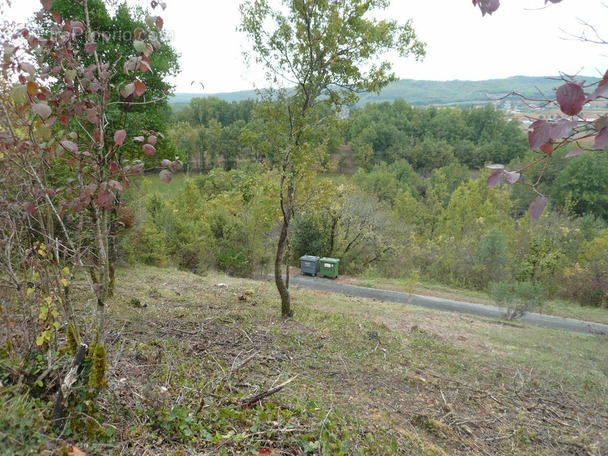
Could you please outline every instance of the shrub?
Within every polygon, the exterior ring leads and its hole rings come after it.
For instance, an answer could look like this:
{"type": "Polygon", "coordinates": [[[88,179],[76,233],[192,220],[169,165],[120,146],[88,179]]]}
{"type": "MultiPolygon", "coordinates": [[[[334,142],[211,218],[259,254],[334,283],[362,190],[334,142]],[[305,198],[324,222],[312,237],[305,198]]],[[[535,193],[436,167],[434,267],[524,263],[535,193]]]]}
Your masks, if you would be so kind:
{"type": "Polygon", "coordinates": [[[194,245],[187,245],[178,249],[175,255],[177,261],[178,269],[198,274],[204,273],[206,270],[206,266],[202,259],[202,253],[198,247],[194,245]]]}
{"type": "Polygon", "coordinates": [[[594,274],[588,269],[584,268],[577,264],[573,268],[567,269],[562,277],[562,293],[567,297],[583,305],[598,307],[608,307],[608,272],[602,276],[598,276],[594,274]]]}
{"type": "Polygon", "coordinates": [[[230,245],[224,245],[220,247],[217,257],[217,266],[224,272],[230,275],[242,277],[250,276],[252,272],[251,263],[247,254],[247,253],[237,247],[230,245]]]}
{"type": "Polygon", "coordinates": [[[331,227],[329,221],[325,231],[322,226],[323,221],[314,220],[313,217],[300,216],[294,219],[294,224],[292,242],[292,251],[293,257],[298,265],[300,257],[306,255],[326,256],[332,253],[329,250],[329,237],[328,232],[331,227]]]}
{"type": "Polygon", "coordinates": [[[485,267],[485,276],[490,280],[504,278],[505,273],[504,269],[507,264],[508,260],[506,253],[507,236],[499,227],[493,227],[482,238],[478,248],[477,254],[478,258],[485,267]]]}
{"type": "Polygon", "coordinates": [[[531,282],[495,282],[490,284],[490,295],[495,302],[502,308],[506,308],[506,319],[511,320],[522,316],[527,312],[542,305],[543,297],[543,289],[538,285],[531,282]]]}
{"type": "Polygon", "coordinates": [[[167,261],[166,248],[166,238],[153,224],[145,223],[124,245],[125,251],[127,251],[127,257],[133,261],[141,262],[148,265],[157,266],[165,266],[167,261]]]}

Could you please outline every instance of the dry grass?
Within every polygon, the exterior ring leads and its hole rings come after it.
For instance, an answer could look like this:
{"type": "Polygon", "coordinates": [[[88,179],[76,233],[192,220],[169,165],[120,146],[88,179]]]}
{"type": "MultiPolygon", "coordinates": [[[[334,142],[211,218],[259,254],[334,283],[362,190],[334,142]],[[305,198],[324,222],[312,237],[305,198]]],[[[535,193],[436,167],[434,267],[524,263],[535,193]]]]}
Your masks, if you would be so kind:
{"type": "Polygon", "coordinates": [[[121,270],[117,294],[109,309],[108,388],[101,393],[94,409],[72,413],[80,425],[67,428],[60,438],[92,454],[165,455],[223,454],[468,455],[608,455],[608,354],[605,338],[523,326],[504,325],[499,322],[296,288],[292,289],[295,319],[280,321],[277,294],[271,283],[250,281],[213,274],[203,277],[167,269],[137,267],[121,270]],[[251,406],[247,399],[292,379],[283,389],[251,406]]]}
{"type": "MultiPolygon", "coordinates": [[[[606,454],[608,423],[606,392],[608,375],[605,339],[539,328],[507,326],[496,322],[313,291],[293,290],[296,319],[284,323],[278,317],[278,305],[272,285],[215,275],[203,278],[170,270],[146,268],[122,272],[120,296],[115,305],[115,329],[119,329],[111,359],[112,367],[109,400],[123,382],[132,385],[131,398],[144,397],[152,379],[156,388],[165,387],[172,398],[192,395],[176,384],[173,379],[202,375],[216,388],[223,380],[226,397],[250,396],[297,375],[296,379],[276,396],[281,402],[294,404],[321,403],[329,413],[345,413],[372,429],[386,429],[387,436],[398,442],[397,454],[540,454],[606,454]],[[135,296],[147,307],[134,310],[127,302],[135,296]],[[227,383],[225,375],[237,366],[238,375],[227,383]],[[245,302],[237,297],[249,289],[250,297],[245,302]],[[222,281],[228,288],[216,287],[222,281]]],[[[150,452],[150,442],[144,438],[142,445],[150,452]]],[[[294,455],[303,449],[287,446],[294,455]]],[[[276,440],[261,443],[280,447],[276,440]]],[[[206,404],[209,398],[198,399],[206,404]]]]}

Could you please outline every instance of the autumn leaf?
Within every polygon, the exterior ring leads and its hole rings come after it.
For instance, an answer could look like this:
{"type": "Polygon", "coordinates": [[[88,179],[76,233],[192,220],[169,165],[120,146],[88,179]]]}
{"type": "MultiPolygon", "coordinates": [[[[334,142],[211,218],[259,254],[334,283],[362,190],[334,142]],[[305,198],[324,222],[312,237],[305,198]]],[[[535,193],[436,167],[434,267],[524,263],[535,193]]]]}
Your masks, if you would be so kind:
{"type": "Polygon", "coordinates": [[[498,170],[491,173],[487,180],[487,183],[488,187],[493,187],[499,184],[502,180],[502,170],[498,170]]]}
{"type": "Polygon", "coordinates": [[[126,85],[120,93],[123,98],[126,98],[132,94],[134,94],[133,93],[135,89],[135,85],[132,83],[126,85]]]}
{"type": "Polygon", "coordinates": [[[514,172],[506,171],[503,173],[506,178],[507,182],[510,184],[514,184],[519,181],[520,177],[521,179],[521,174],[517,172],[514,172]]]}
{"type": "Polygon", "coordinates": [[[72,449],[72,451],[68,452],[68,456],[86,456],[86,453],[77,448],[78,447],[73,446],[72,449]]]}
{"type": "Polygon", "coordinates": [[[67,150],[73,154],[77,154],[79,149],[77,144],[72,141],[68,140],[62,140],[60,144],[67,150]]]}
{"type": "Polygon", "coordinates": [[[30,96],[34,96],[37,94],[38,90],[38,85],[37,83],[33,81],[29,81],[27,84],[27,92],[30,96]]]}
{"type": "Polygon", "coordinates": [[[88,54],[92,54],[96,51],[97,47],[97,44],[93,42],[88,42],[86,43],[85,44],[85,49],[88,54]]]}
{"type": "Polygon", "coordinates": [[[499,8],[500,4],[500,0],[473,0],[473,5],[481,7],[480,8],[484,17],[487,14],[491,15],[499,8]]]}
{"type": "Polygon", "coordinates": [[[137,164],[131,167],[131,171],[132,173],[136,173],[141,172],[144,168],[144,164],[142,163],[138,164],[137,164]]]}
{"type": "Polygon", "coordinates": [[[26,62],[21,62],[20,65],[21,69],[26,72],[31,76],[35,76],[36,71],[35,67],[31,64],[26,62]]]}
{"type": "Polygon", "coordinates": [[[582,148],[576,148],[567,153],[565,157],[568,158],[576,156],[581,154],[581,153],[586,150],[582,148]]]}
{"type": "Polygon", "coordinates": [[[27,85],[23,84],[24,85],[16,85],[12,87],[10,91],[10,95],[13,100],[16,104],[20,104],[24,103],[27,99],[27,85]]]}
{"type": "Polygon", "coordinates": [[[571,82],[560,86],[556,92],[556,99],[560,106],[561,111],[566,115],[573,116],[581,112],[585,103],[586,99],[584,91],[579,83],[571,82]]]}
{"type": "Polygon", "coordinates": [[[127,134],[126,130],[122,129],[121,130],[117,130],[114,134],[114,140],[117,145],[122,146],[126,138],[127,134]]]}
{"type": "Polygon", "coordinates": [[[540,145],[540,149],[544,154],[549,155],[553,152],[553,143],[551,139],[549,142],[541,146],[540,145]]]}
{"type": "Polygon", "coordinates": [[[608,144],[608,128],[604,128],[601,134],[597,136],[596,135],[594,149],[597,150],[603,150],[608,144]]]}
{"type": "Polygon", "coordinates": [[[156,151],[155,147],[149,144],[145,144],[143,147],[143,150],[145,154],[149,156],[153,156],[156,152],[156,151]]]}
{"type": "Polygon", "coordinates": [[[108,164],[110,171],[110,172],[115,173],[119,171],[119,167],[117,163],[113,161],[112,161],[108,164]]]}
{"type": "Polygon", "coordinates": [[[533,220],[538,220],[544,211],[546,207],[547,203],[547,198],[544,196],[540,196],[533,201],[530,205],[529,210],[530,215],[533,220]]]}
{"type": "Polygon", "coordinates": [[[156,17],[157,16],[147,16],[145,19],[146,24],[151,28],[155,25],[156,17]]]}
{"type": "Polygon", "coordinates": [[[35,207],[33,203],[31,202],[25,202],[23,206],[27,213],[31,215],[34,215],[35,211],[35,207]]]}
{"type": "Polygon", "coordinates": [[[146,86],[143,82],[139,81],[135,81],[134,84],[134,91],[133,93],[135,97],[138,97],[142,95],[146,90],[146,86]]]}
{"type": "Polygon", "coordinates": [[[166,170],[162,170],[159,174],[161,180],[166,183],[170,183],[172,179],[172,174],[170,171],[166,170]]]}

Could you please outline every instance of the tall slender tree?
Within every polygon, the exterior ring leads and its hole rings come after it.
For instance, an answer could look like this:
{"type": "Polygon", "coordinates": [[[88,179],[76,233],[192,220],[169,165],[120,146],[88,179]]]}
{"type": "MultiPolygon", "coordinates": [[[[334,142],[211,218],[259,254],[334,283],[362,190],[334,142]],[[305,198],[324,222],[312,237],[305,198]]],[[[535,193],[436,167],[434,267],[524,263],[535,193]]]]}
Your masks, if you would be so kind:
{"type": "Polygon", "coordinates": [[[386,58],[389,51],[398,52],[401,57],[414,56],[417,60],[425,55],[425,46],[417,37],[410,21],[400,24],[394,20],[380,20],[373,17],[375,11],[387,9],[390,0],[283,0],[272,5],[266,0],[251,0],[241,4],[241,29],[252,41],[252,51],[248,54],[265,67],[270,88],[263,95],[261,114],[266,120],[267,159],[280,174],[279,201],[282,217],[274,268],[276,286],[281,297],[281,311],[284,318],[292,317],[289,289],[289,269],[283,279],[282,265],[288,249],[290,225],[295,212],[307,201],[298,191],[309,176],[319,170],[326,161],[324,152],[325,142],[324,129],[332,125],[343,107],[354,104],[362,92],[378,91],[395,79],[391,64],[386,58]]]}

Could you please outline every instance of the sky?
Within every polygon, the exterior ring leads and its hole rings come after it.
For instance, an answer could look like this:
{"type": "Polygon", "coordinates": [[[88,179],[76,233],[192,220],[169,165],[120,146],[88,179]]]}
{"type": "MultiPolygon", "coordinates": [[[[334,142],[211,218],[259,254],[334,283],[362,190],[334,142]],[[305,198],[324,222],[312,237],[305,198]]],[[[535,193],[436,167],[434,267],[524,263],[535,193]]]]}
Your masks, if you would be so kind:
{"type": "MultiPolygon", "coordinates": [[[[564,0],[559,4],[544,7],[544,0],[503,0],[500,9],[491,16],[482,17],[479,9],[473,7],[471,0],[393,0],[391,7],[381,15],[401,21],[411,20],[420,40],[427,42],[427,56],[421,63],[411,59],[392,58],[395,72],[400,79],[453,80],[479,80],[508,77],[517,75],[540,76],[556,75],[560,72],[590,76],[602,76],[608,68],[608,45],[597,45],[570,38],[568,34],[580,36],[584,29],[581,20],[594,26],[608,40],[608,7],[602,5],[602,0],[564,0]]],[[[165,0],[168,9],[160,13],[174,45],[180,54],[181,73],[172,81],[178,92],[217,93],[245,90],[265,86],[261,69],[246,67],[242,53],[247,47],[246,37],[237,31],[239,20],[238,0],[165,0]]],[[[9,19],[24,21],[40,8],[39,0],[13,0],[13,6],[8,11],[9,19]]],[[[130,5],[144,0],[127,0],[130,5]]]]}

